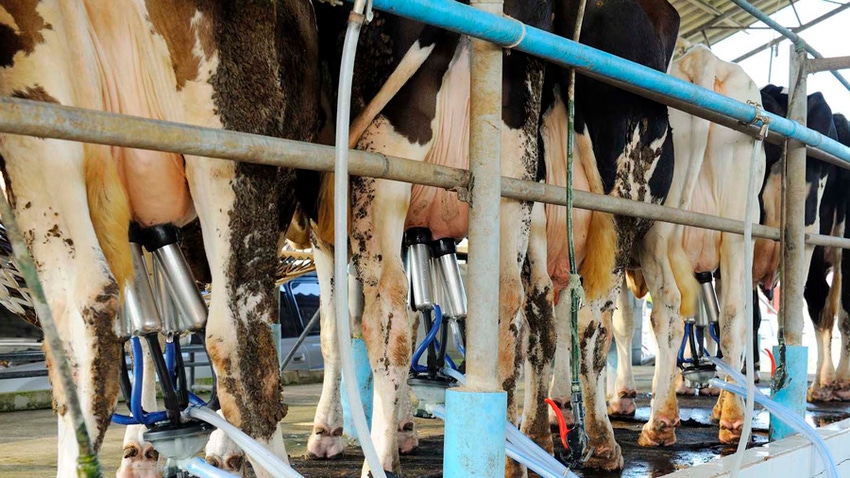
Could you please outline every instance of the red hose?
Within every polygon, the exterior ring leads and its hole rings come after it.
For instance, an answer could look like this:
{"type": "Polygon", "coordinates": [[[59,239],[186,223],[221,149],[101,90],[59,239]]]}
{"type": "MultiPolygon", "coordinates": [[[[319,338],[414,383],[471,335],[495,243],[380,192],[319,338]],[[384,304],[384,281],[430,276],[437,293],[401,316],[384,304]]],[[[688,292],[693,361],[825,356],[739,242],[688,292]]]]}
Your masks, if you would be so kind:
{"type": "Polygon", "coordinates": [[[566,439],[567,431],[567,427],[566,423],[559,406],[550,398],[547,398],[543,401],[546,403],[552,408],[557,419],[559,427],[559,432],[562,442],[563,446],[565,450],[570,450],[566,439]]]}
{"type": "Polygon", "coordinates": [[[776,365],[774,356],[769,348],[765,348],[764,351],[768,356],[771,362],[771,377],[773,377],[776,369],[776,365]]]}

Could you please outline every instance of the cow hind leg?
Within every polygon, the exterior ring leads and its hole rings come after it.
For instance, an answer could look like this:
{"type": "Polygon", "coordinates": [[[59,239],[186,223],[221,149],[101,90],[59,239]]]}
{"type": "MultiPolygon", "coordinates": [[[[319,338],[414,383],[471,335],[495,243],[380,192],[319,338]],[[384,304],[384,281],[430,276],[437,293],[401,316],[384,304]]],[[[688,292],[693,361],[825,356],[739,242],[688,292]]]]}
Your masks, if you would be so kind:
{"type": "Polygon", "coordinates": [[[622,287],[618,297],[618,307],[613,314],[613,331],[617,352],[617,370],[614,393],[608,403],[608,414],[612,416],[634,416],[636,408],[635,404],[636,390],[632,368],[632,337],[635,331],[634,312],[627,287],[622,287]]]}
{"type": "MultiPolygon", "coordinates": [[[[570,364],[571,344],[570,316],[571,310],[570,291],[566,289],[560,292],[558,301],[555,307],[554,329],[556,334],[556,347],[553,357],[552,375],[549,387],[549,397],[559,407],[567,425],[571,427],[574,423],[571,402],[571,368],[570,364]]],[[[550,427],[553,431],[558,431],[558,421],[554,411],[550,408],[548,412],[550,427]]]]}
{"type": "MultiPolygon", "coordinates": [[[[405,218],[405,208],[399,208],[399,204],[409,204],[410,185],[396,182],[361,178],[353,182],[353,214],[355,218],[351,234],[355,262],[364,288],[364,311],[362,329],[374,377],[374,397],[371,435],[379,458],[385,470],[399,471],[398,425],[398,410],[402,390],[407,379],[411,357],[411,313],[407,304],[407,279],[399,254],[405,218]]],[[[367,476],[369,467],[364,464],[363,477],[367,476]]]]}
{"type": "Polygon", "coordinates": [[[545,233],[545,215],[542,203],[536,203],[533,208],[531,229],[527,260],[523,275],[528,286],[525,301],[524,314],[527,327],[525,362],[525,396],[521,431],[550,453],[554,450],[548,421],[547,406],[544,401],[546,397],[546,384],[555,347],[556,338],[554,329],[553,288],[547,269],[545,233]]]}
{"type": "Polygon", "coordinates": [[[309,458],[322,459],[333,459],[341,457],[344,451],[343,426],[343,413],[341,403],[341,370],[337,334],[337,322],[334,308],[333,293],[334,282],[333,267],[333,253],[330,245],[321,243],[314,237],[313,246],[316,269],[320,284],[321,296],[320,337],[324,368],[324,374],[322,390],[314,419],[312,432],[308,440],[307,449],[309,458]]]}
{"type": "MultiPolygon", "coordinates": [[[[143,425],[131,425],[126,427],[123,445],[123,454],[121,463],[116,473],[116,478],[157,478],[161,475],[158,465],[159,454],[150,442],[146,442],[143,435],[147,428],[143,425]]],[[[157,410],[155,370],[151,353],[146,340],[141,340],[143,352],[143,377],[141,402],[144,410],[150,411],[157,410]]]]}
{"type": "MultiPolygon", "coordinates": [[[[720,268],[723,273],[724,284],[720,292],[720,307],[721,347],[725,360],[735,370],[742,370],[742,355],[745,345],[746,323],[744,319],[744,300],[751,301],[751,293],[744,292],[745,288],[740,278],[743,278],[743,260],[744,244],[741,236],[724,233],[721,240],[721,261],[720,268]]],[[[720,427],[719,438],[722,443],[737,443],[742,433],[744,416],[742,399],[737,396],[732,396],[723,391],[718,402],[720,409],[720,427]]]]}
{"type": "MultiPolygon", "coordinates": [[[[7,192],[14,200],[15,214],[33,257],[45,295],[64,347],[61,352],[69,362],[75,381],[84,420],[95,450],[99,449],[117,400],[121,345],[114,331],[114,320],[118,309],[119,288],[109,269],[90,218],[85,182],[84,161],[90,155],[109,155],[109,148],[46,139],[9,136],[2,138],[0,154],[5,158],[9,184],[7,192]]],[[[48,360],[49,375],[53,388],[59,424],[57,477],[76,477],[76,461],[79,451],[73,426],[66,412],[66,398],[53,363],[48,360]]]]}
{"type": "MultiPolygon", "coordinates": [[[[218,378],[218,393],[223,413],[227,420],[267,447],[282,460],[288,462],[280,422],[286,413],[278,369],[278,360],[270,325],[275,317],[274,277],[277,254],[278,222],[276,206],[278,198],[276,169],[251,165],[237,164],[229,161],[186,157],[186,172],[195,207],[200,219],[214,290],[210,305],[206,333],[207,350],[218,378]]],[[[254,471],[262,478],[270,474],[254,463],[254,471]]]]}
{"type": "Polygon", "coordinates": [[[584,398],[586,410],[586,429],[589,440],[589,446],[593,448],[593,454],[586,464],[588,468],[611,470],[623,469],[624,461],[621,449],[615,439],[612,426],[608,418],[605,399],[606,383],[604,371],[612,337],[611,330],[612,326],[611,311],[603,311],[603,299],[592,301],[579,312],[579,331],[582,342],[581,358],[582,362],[581,378],[585,393],[584,398]]]}
{"type": "MultiPolygon", "coordinates": [[[[643,249],[640,254],[641,263],[650,293],[654,300],[651,319],[658,346],[658,352],[654,374],[650,418],[643,428],[638,441],[640,446],[664,446],[674,444],[676,440],[675,427],[679,425],[678,403],[674,389],[678,371],[676,367],[676,357],[683,335],[682,321],[679,315],[681,299],[670,262],[664,247],[658,247],[653,249],[643,249]]],[[[663,245],[664,239],[655,237],[651,230],[645,241],[646,247],[651,248],[655,245],[663,245]]],[[[674,235],[671,241],[680,240],[674,235]]]]}

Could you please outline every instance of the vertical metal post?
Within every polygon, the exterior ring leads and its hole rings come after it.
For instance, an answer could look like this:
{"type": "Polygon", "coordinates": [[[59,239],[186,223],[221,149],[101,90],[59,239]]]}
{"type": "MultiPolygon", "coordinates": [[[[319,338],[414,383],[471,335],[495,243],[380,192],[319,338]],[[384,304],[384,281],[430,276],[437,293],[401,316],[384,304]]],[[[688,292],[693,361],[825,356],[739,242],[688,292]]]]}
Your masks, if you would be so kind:
{"type": "MultiPolygon", "coordinates": [[[[490,391],[498,389],[497,377],[498,365],[493,353],[497,349],[499,301],[498,293],[500,232],[501,148],[500,124],[501,116],[502,51],[498,46],[479,40],[473,40],[471,62],[471,95],[470,154],[469,165],[472,176],[470,217],[469,224],[469,296],[467,324],[469,337],[473,337],[466,349],[467,375],[467,385],[471,390],[490,391]]],[[[483,10],[498,14],[502,13],[502,3],[472,0],[471,5],[483,10]]]]}
{"type": "MultiPolygon", "coordinates": [[[[505,460],[506,393],[500,390],[498,379],[498,360],[499,276],[501,160],[501,139],[502,49],[490,43],[473,39],[471,53],[470,156],[469,165],[472,176],[469,230],[469,295],[467,324],[469,341],[466,348],[467,379],[465,388],[447,390],[444,462],[444,476],[487,477],[503,477],[505,460]],[[468,410],[477,410],[471,415],[468,410]]],[[[502,15],[502,0],[471,0],[470,6],[497,15],[502,15]]]]}
{"type": "MultiPolygon", "coordinates": [[[[783,196],[784,221],[781,229],[782,239],[782,266],[781,271],[782,303],[779,318],[779,364],[774,385],[773,398],[803,416],[805,409],[807,378],[807,350],[802,345],[803,319],[803,298],[806,266],[805,261],[805,207],[807,192],[805,175],[806,171],[806,149],[803,143],[789,138],[786,144],[783,196]]],[[[791,57],[788,118],[803,125],[807,125],[807,53],[801,45],[791,45],[791,57]]],[[[780,439],[793,432],[771,414],[770,427],[770,439],[780,439]]]]}

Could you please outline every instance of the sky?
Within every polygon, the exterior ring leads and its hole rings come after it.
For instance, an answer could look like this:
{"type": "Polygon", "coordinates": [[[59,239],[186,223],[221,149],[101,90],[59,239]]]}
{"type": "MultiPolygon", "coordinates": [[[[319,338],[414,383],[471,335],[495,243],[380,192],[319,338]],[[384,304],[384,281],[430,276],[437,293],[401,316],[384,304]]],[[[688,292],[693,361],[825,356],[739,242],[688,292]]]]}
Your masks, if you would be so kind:
{"type": "MultiPolygon", "coordinates": [[[[825,57],[850,56],[850,8],[800,33],[801,37],[825,57]]],[[[771,63],[772,53],[769,49],[739,63],[760,88],[771,83],[782,86],[787,86],[789,82],[789,63],[790,41],[786,40],[780,42],[771,63]]],[[[769,29],[767,30],[750,30],[739,32],[712,46],[712,51],[723,60],[730,61],[782,35],[769,29]]],[[[834,113],[842,113],[850,117],[850,92],[836,80],[830,72],[823,72],[808,76],[807,93],[822,92],[834,113]]],[[[802,22],[806,23],[836,8],[838,4],[825,0],[799,0],[794,4],[802,22]]],[[[791,7],[786,7],[770,17],[787,28],[793,28],[800,25],[791,7]]],[[[850,69],[841,72],[844,77],[850,80],[850,69]]],[[[766,27],[762,22],[756,22],[753,27],[766,27]]]]}

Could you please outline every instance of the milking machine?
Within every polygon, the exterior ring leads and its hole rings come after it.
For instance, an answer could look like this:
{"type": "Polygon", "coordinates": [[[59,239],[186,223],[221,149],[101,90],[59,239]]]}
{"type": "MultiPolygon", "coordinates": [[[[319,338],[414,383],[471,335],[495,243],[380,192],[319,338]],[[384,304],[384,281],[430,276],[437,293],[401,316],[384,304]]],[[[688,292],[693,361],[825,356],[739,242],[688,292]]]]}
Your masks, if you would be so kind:
{"type": "Polygon", "coordinates": [[[133,285],[126,285],[123,292],[123,305],[116,324],[116,333],[122,341],[130,340],[133,369],[133,379],[131,383],[125,357],[121,361],[120,387],[131,415],[113,414],[113,422],[125,425],[146,425],[144,439],[152,443],[165,461],[164,477],[190,476],[182,469],[204,446],[214,427],[203,421],[186,419],[182,414],[190,405],[217,408],[215,385],[208,404],[190,391],[186,378],[179,338],[183,335],[203,331],[207,315],[206,307],[179,246],[179,229],[172,225],[162,225],[143,229],[132,223],[129,234],[134,272],[133,285]],[[144,374],[144,356],[141,340],[147,343],[163,395],[165,411],[145,411],[141,405],[144,374]],[[152,255],[153,289],[151,285],[148,266],[142,251],[142,246],[152,255]],[[165,352],[160,348],[159,333],[165,335],[165,352]]]}
{"type": "Polygon", "coordinates": [[[466,316],[466,295],[457,260],[455,241],[449,238],[432,240],[431,232],[426,228],[411,228],[404,233],[404,259],[409,285],[409,302],[412,309],[418,313],[424,322],[425,336],[414,351],[408,383],[420,402],[415,414],[421,417],[433,417],[427,409],[432,406],[444,403],[446,389],[454,383],[453,379],[442,372],[446,368],[458,371],[458,367],[447,353],[450,332],[453,336],[453,344],[463,354],[462,322],[466,316]],[[426,354],[426,365],[419,365],[422,354],[426,354]]]}
{"type": "Polygon", "coordinates": [[[712,272],[702,272],[694,274],[700,285],[700,296],[705,313],[698,313],[693,317],[684,318],[684,333],[682,342],[677,355],[677,363],[681,370],[686,387],[702,389],[709,386],[709,381],[716,376],[716,367],[712,361],[712,357],[706,346],[709,339],[717,343],[717,357],[722,358],[719,335],[719,305],[713,284],[712,283],[712,272]],[[685,351],[687,347],[690,352],[690,358],[685,358],[685,351]]]}

